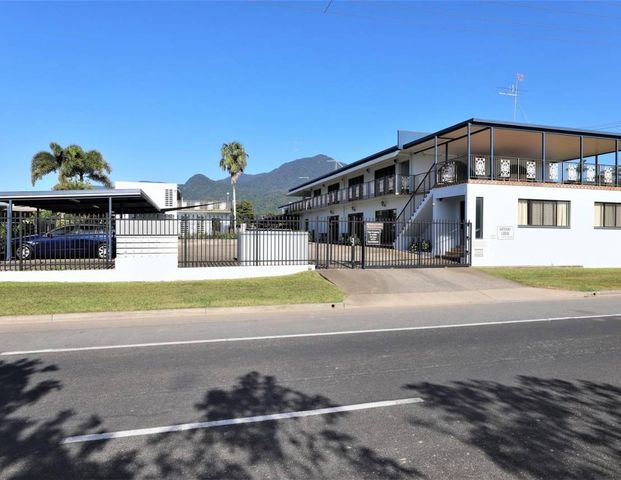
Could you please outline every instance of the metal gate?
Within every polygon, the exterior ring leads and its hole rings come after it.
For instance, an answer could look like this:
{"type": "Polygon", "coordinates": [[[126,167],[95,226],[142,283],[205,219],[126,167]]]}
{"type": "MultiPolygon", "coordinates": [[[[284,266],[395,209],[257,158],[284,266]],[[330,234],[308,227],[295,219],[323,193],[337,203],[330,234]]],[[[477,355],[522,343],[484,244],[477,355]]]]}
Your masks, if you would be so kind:
{"type": "Polygon", "coordinates": [[[310,221],[308,227],[310,238],[310,258],[317,268],[418,268],[471,266],[471,224],[466,222],[398,222],[394,220],[360,220],[352,217],[345,221],[329,218],[310,221]]]}

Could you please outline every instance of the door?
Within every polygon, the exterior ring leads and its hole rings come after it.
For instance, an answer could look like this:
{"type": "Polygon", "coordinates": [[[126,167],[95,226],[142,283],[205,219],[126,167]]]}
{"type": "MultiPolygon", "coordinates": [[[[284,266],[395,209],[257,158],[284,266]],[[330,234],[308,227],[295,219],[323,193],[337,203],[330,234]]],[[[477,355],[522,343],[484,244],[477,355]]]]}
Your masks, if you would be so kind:
{"type": "Polygon", "coordinates": [[[385,246],[392,246],[395,238],[395,234],[396,228],[395,224],[396,216],[396,209],[388,209],[384,210],[380,210],[375,212],[376,221],[384,223],[384,227],[381,234],[381,244],[385,246]]]}
{"type": "Polygon", "coordinates": [[[363,234],[363,213],[357,213],[353,214],[348,214],[348,233],[349,237],[355,237],[357,243],[361,241],[363,234]]]}
{"type": "Polygon", "coordinates": [[[395,172],[395,164],[387,167],[374,171],[375,185],[375,196],[390,194],[395,193],[395,184],[394,180],[395,172]]]}
{"type": "Polygon", "coordinates": [[[338,215],[334,216],[330,216],[328,219],[328,242],[334,244],[338,243],[339,237],[339,216],[338,215]]]}

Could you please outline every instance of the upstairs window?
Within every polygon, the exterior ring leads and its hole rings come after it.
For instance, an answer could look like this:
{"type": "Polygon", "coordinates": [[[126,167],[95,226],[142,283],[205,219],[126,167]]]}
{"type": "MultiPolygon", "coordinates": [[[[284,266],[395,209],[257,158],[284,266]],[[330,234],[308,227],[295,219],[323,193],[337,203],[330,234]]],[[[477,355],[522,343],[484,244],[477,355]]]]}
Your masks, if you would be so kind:
{"type": "Polygon", "coordinates": [[[542,200],[518,199],[518,226],[547,227],[554,227],[565,228],[569,227],[570,201],[542,200]]]}
{"type": "Polygon", "coordinates": [[[621,228],[621,203],[610,203],[596,202],[595,205],[594,226],[601,228],[621,228]]]}

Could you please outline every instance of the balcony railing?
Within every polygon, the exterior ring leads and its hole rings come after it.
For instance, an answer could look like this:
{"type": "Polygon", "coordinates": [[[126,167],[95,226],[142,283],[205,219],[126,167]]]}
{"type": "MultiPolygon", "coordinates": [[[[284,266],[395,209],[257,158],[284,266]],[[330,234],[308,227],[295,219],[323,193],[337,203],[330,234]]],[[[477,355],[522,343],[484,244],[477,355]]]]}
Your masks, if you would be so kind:
{"type": "Polygon", "coordinates": [[[471,155],[470,165],[468,167],[467,157],[461,157],[438,163],[437,174],[437,184],[441,186],[464,182],[470,179],[492,180],[560,184],[577,184],[611,186],[621,186],[621,167],[616,166],[573,161],[544,161],[540,159],[509,157],[511,156],[494,155],[493,163],[488,155],[471,155]]]}
{"type": "Polygon", "coordinates": [[[322,208],[337,204],[389,195],[411,194],[414,190],[415,184],[415,176],[403,175],[395,175],[380,178],[370,181],[354,185],[317,196],[293,202],[285,206],[285,214],[290,214],[309,210],[322,208]]]}

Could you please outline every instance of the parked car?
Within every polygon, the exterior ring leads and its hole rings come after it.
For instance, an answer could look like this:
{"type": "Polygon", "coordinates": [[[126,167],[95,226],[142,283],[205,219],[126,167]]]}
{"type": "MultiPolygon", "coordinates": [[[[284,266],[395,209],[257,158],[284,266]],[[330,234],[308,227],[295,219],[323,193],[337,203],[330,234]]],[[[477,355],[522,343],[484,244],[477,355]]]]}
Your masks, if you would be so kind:
{"type": "MultiPolygon", "coordinates": [[[[81,225],[77,224],[54,229],[47,233],[30,235],[14,239],[12,243],[13,252],[17,259],[26,260],[37,258],[95,258],[104,259],[108,258],[108,234],[107,227],[102,225],[81,225]]],[[[116,252],[116,240],[113,230],[112,235],[112,257],[116,252]]]]}

